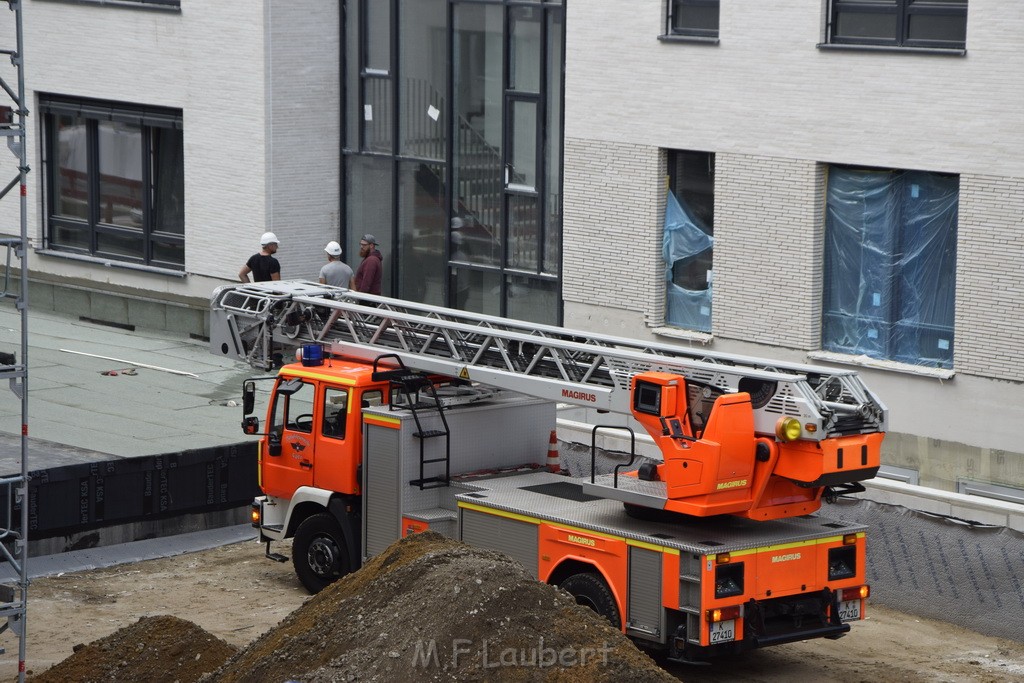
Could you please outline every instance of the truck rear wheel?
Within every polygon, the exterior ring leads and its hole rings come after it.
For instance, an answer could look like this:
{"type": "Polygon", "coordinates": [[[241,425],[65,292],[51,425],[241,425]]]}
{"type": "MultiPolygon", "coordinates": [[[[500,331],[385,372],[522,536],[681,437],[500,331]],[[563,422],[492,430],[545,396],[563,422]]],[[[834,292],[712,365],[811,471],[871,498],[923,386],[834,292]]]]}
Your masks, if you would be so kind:
{"type": "Polygon", "coordinates": [[[576,599],[577,604],[583,605],[609,620],[612,626],[617,629],[621,629],[621,617],[614,596],[604,579],[599,574],[587,572],[573,575],[561,582],[558,586],[568,592],[576,599]]]}
{"type": "Polygon", "coordinates": [[[321,513],[309,517],[300,524],[295,534],[292,551],[294,569],[301,583],[312,594],[316,594],[330,584],[349,572],[349,559],[343,532],[334,517],[327,513],[321,513]]]}

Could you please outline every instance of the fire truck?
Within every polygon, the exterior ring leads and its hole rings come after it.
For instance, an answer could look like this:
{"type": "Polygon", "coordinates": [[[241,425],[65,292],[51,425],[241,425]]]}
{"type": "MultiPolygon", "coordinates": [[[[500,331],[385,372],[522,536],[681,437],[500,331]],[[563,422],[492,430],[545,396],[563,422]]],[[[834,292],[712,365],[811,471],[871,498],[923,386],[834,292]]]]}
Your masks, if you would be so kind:
{"type": "Polygon", "coordinates": [[[694,661],[797,640],[842,637],[864,613],[869,590],[865,575],[866,527],[815,515],[824,500],[864,489],[860,482],[877,474],[888,410],[853,371],[710,353],[436,307],[302,281],[225,285],[211,295],[210,352],[243,360],[267,374],[243,382],[243,432],[257,436],[260,495],[252,505],[252,520],[271,559],[286,561],[270,544],[291,537],[293,566],[302,584],[314,594],[406,535],[427,530],[510,555],[543,582],[560,586],[643,646],[664,649],[671,659],[694,661]],[[634,426],[647,432],[662,454],[660,460],[636,461],[574,477],[543,468],[560,403],[627,415],[630,441],[635,444],[634,426]],[[254,415],[258,382],[269,388],[265,423],[254,415]]]}

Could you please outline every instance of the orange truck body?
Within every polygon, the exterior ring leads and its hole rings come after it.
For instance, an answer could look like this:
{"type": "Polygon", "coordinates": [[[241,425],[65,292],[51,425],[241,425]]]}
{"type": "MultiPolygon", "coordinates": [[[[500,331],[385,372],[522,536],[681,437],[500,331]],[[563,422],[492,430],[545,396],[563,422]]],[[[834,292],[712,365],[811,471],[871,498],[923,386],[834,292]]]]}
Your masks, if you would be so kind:
{"type": "Polygon", "coordinates": [[[622,472],[616,489],[599,488],[592,477],[575,478],[543,469],[556,416],[553,402],[511,394],[436,411],[397,403],[392,385],[363,360],[328,357],[322,366],[285,365],[277,376],[259,449],[259,483],[264,494],[253,503],[253,522],[270,549],[270,542],[294,537],[293,558],[298,575],[311,593],[353,570],[398,538],[430,529],[477,546],[499,550],[519,561],[540,580],[564,587],[642,645],[665,650],[675,660],[698,661],[759,647],[818,637],[837,638],[849,631],[849,622],[864,618],[868,588],[866,580],[866,527],[809,514],[821,505],[822,485],[834,480],[855,480],[876,466],[882,434],[852,435],[821,441],[784,442],[769,434],[755,434],[749,396],[742,392],[719,396],[706,422],[697,428],[686,406],[684,387],[649,372],[643,378],[661,387],[659,415],[634,410],[634,415],[662,448],[663,462],[643,473],[622,472]],[[666,495],[659,510],[637,505],[626,487],[656,487],[666,495]]]}

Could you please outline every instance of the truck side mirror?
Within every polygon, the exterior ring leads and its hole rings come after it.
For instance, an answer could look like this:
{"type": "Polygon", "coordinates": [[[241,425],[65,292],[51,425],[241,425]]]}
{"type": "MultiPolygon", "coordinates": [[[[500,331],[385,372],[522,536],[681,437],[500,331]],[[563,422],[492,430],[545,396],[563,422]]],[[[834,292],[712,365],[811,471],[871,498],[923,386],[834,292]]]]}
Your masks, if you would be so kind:
{"type": "Polygon", "coordinates": [[[255,405],[255,382],[250,380],[243,382],[243,416],[249,415],[253,412],[255,405]]]}
{"type": "Polygon", "coordinates": [[[252,416],[243,417],[242,424],[242,432],[248,435],[254,435],[259,433],[259,418],[252,416]]]}

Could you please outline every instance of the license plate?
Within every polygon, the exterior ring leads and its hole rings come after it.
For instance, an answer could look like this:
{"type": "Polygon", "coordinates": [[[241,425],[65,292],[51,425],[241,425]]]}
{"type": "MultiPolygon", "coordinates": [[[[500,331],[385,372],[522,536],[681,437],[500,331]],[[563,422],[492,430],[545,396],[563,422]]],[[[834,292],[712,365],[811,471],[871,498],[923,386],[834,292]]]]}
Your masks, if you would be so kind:
{"type": "Polygon", "coordinates": [[[839,617],[842,622],[858,620],[861,618],[861,600],[842,601],[839,604],[839,617]]]}
{"type": "Polygon", "coordinates": [[[734,641],[736,636],[735,620],[725,620],[727,621],[713,622],[710,629],[710,643],[714,644],[734,641]]]}

